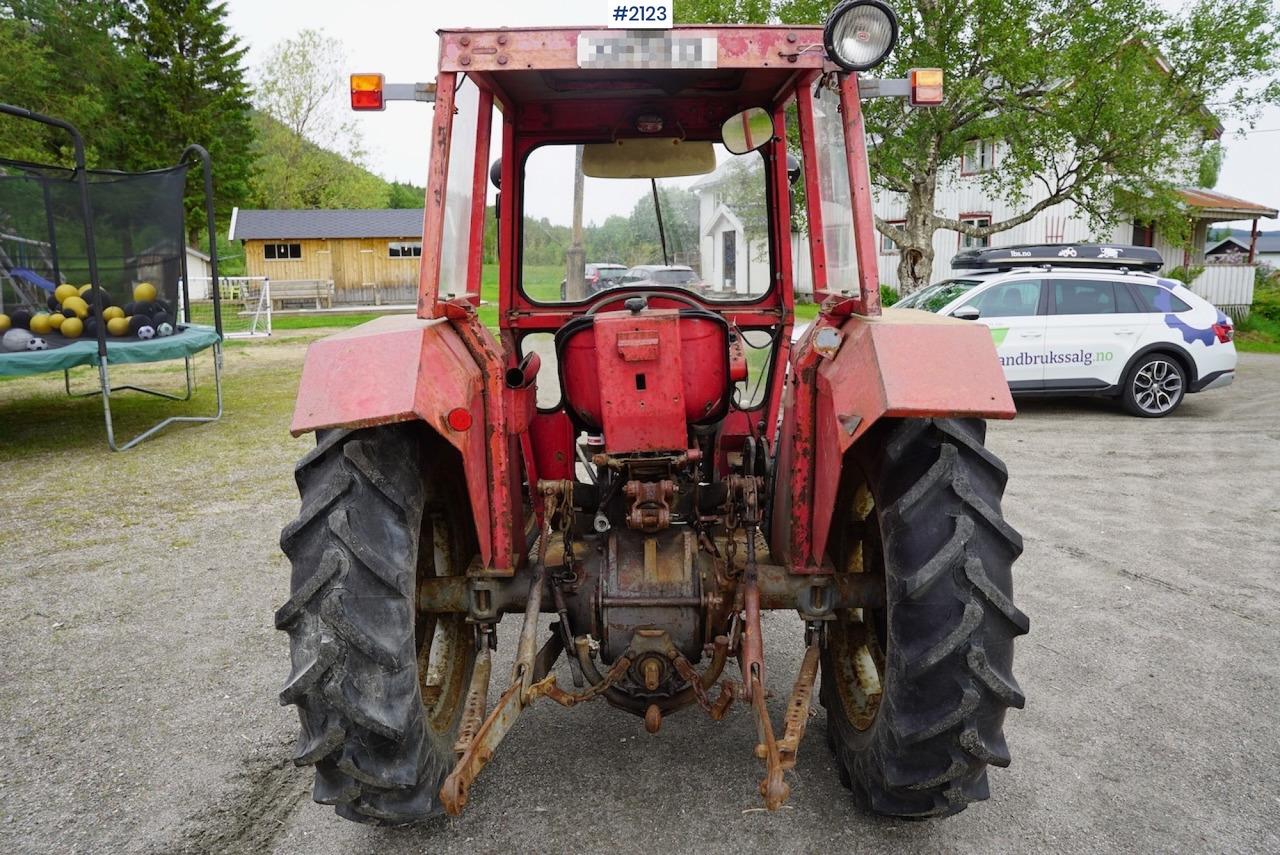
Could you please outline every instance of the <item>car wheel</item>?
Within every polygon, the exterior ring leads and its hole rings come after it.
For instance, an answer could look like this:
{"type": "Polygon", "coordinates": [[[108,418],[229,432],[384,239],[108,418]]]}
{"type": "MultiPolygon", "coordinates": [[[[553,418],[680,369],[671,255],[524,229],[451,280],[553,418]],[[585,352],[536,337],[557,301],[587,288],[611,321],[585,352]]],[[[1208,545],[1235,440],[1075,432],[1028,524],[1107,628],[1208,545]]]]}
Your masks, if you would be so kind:
{"type": "Polygon", "coordinates": [[[1178,361],[1167,354],[1155,353],[1141,358],[1128,373],[1123,389],[1122,396],[1126,409],[1134,415],[1147,418],[1157,418],[1165,416],[1174,411],[1180,404],[1185,394],[1186,382],[1185,373],[1178,361]]]}

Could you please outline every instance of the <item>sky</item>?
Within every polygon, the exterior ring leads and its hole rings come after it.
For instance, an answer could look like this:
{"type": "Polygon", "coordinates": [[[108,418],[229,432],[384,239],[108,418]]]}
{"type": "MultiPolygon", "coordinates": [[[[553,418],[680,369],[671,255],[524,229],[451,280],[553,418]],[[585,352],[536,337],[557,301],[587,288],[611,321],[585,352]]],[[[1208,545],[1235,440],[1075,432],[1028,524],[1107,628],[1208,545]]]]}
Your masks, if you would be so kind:
{"type": "MultiPolygon", "coordinates": [[[[340,40],[348,51],[351,72],[382,72],[390,83],[428,82],[435,77],[439,50],[436,29],[459,27],[605,25],[612,0],[412,0],[227,0],[229,26],[249,48],[247,62],[252,69],[261,63],[274,45],[308,26],[340,40]]],[[[369,153],[368,165],[383,178],[424,185],[427,171],[427,140],[433,111],[429,105],[412,102],[391,102],[384,113],[364,113],[357,118],[369,153]]],[[[1235,135],[1240,125],[1228,122],[1223,139],[1227,155],[1215,191],[1280,209],[1280,107],[1271,107],[1243,139],[1235,135]]],[[[1260,220],[1262,230],[1280,229],[1280,220],[1260,220]]],[[[1174,9],[1182,0],[1161,0],[1174,9]]],[[[1233,225],[1247,228],[1248,222],[1233,225]]]]}

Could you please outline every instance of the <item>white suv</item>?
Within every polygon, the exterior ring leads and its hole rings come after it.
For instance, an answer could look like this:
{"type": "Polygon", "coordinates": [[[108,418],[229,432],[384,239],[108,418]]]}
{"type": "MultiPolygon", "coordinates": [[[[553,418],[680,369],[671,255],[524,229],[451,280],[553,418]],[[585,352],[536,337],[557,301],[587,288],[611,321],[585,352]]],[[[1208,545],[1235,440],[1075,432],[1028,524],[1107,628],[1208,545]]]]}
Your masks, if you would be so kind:
{"type": "Polygon", "coordinates": [[[1157,251],[1142,247],[1078,244],[1003,247],[967,251],[953,258],[952,268],[974,270],[973,274],[934,284],[898,302],[894,308],[915,308],[977,321],[990,327],[1005,375],[1014,395],[1094,394],[1119,397],[1133,415],[1159,418],[1175,411],[1186,393],[1222,387],[1233,383],[1236,361],[1232,323],[1225,314],[1175,280],[1153,275],[1163,264],[1157,251]]]}

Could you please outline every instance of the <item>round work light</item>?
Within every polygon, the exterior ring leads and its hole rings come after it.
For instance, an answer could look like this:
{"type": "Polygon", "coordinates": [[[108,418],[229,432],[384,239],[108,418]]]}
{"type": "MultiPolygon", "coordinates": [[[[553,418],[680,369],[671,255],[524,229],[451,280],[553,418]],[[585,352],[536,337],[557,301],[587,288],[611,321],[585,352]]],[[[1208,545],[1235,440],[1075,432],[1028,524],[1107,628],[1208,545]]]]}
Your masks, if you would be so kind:
{"type": "Polygon", "coordinates": [[[824,28],[824,46],[828,57],[846,71],[859,72],[874,68],[885,60],[895,45],[898,37],[898,21],[892,8],[880,0],[844,0],[830,14],[824,28]]]}

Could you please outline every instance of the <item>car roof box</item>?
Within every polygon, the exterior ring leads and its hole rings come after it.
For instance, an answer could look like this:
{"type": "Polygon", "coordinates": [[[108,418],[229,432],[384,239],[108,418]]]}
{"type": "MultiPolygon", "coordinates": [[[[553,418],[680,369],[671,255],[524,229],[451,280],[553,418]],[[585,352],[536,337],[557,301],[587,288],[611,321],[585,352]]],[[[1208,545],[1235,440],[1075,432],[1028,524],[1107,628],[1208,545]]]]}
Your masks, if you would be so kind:
{"type": "Polygon", "coordinates": [[[960,252],[950,261],[953,269],[1005,270],[1020,267],[1067,267],[1138,270],[1156,272],[1163,266],[1163,260],[1159,252],[1153,248],[1126,245],[1081,243],[1077,244],[1046,244],[980,248],[960,252]]]}

